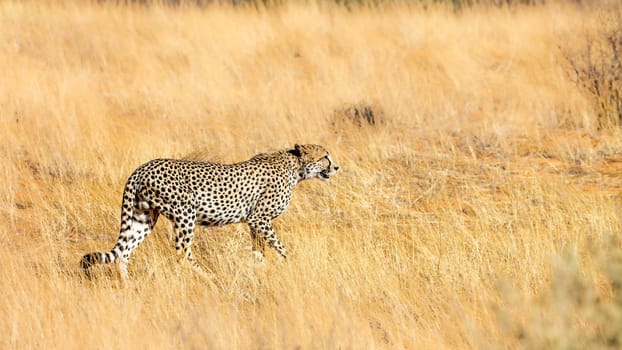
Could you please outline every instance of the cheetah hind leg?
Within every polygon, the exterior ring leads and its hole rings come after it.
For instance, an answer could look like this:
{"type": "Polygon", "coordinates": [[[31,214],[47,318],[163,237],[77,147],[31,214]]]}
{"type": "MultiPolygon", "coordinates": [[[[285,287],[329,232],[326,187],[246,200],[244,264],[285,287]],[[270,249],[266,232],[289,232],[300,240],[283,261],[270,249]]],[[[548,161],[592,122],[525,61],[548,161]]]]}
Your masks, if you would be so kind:
{"type": "MultiPolygon", "coordinates": [[[[139,206],[135,208],[132,219],[128,219],[122,220],[121,231],[114,247],[110,252],[97,252],[84,255],[80,263],[81,267],[89,280],[93,278],[90,269],[93,264],[106,264],[116,262],[123,286],[127,286],[128,274],[127,266],[131,254],[145,238],[149,235],[156,223],[159,213],[153,210],[145,210],[139,206]]],[[[146,206],[141,203],[143,207],[146,206]]]]}
{"type": "Polygon", "coordinates": [[[208,269],[206,270],[197,263],[193,256],[191,251],[189,257],[186,255],[182,256],[179,261],[180,265],[189,264],[192,270],[192,272],[202,280],[206,282],[211,286],[217,288],[219,287],[215,283],[215,275],[212,271],[208,269]]]}
{"type": "MultiPolygon", "coordinates": [[[[286,249],[276,236],[274,230],[270,221],[265,219],[261,219],[257,220],[249,221],[248,224],[250,228],[254,244],[257,244],[256,242],[263,240],[264,243],[260,243],[258,252],[255,245],[254,246],[254,251],[259,253],[263,256],[262,252],[263,246],[266,243],[271,247],[276,250],[279,255],[284,259],[287,259],[288,254],[286,249]]],[[[254,257],[258,255],[253,253],[254,257]]]]}
{"type": "MultiPolygon", "coordinates": [[[[122,252],[118,259],[117,268],[122,280],[122,285],[126,288],[128,279],[129,281],[127,266],[131,254],[144,240],[152,231],[157,221],[159,215],[158,211],[151,209],[147,210],[143,209],[140,206],[134,210],[133,219],[128,229],[122,232],[116,245],[115,248],[120,250],[122,252]]],[[[144,208],[149,206],[143,202],[138,204],[144,208]]]]}
{"type": "Polygon", "coordinates": [[[250,232],[252,243],[252,265],[255,267],[263,267],[264,263],[265,244],[265,240],[259,236],[256,229],[250,226],[250,232]]]}
{"type": "Polygon", "coordinates": [[[174,222],[174,230],[176,234],[175,241],[175,247],[178,254],[184,253],[178,262],[182,265],[187,262],[195,273],[204,280],[212,281],[214,277],[213,272],[205,270],[199,265],[194,256],[191,248],[194,236],[194,220],[187,220],[187,224],[183,223],[183,218],[176,218],[174,222]]]}

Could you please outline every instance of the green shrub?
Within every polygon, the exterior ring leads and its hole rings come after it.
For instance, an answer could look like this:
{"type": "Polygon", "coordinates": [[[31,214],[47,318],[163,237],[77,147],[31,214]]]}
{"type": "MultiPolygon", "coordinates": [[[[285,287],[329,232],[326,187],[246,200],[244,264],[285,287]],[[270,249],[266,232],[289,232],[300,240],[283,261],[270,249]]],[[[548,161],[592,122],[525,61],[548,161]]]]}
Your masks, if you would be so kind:
{"type": "MultiPolygon", "coordinates": [[[[500,308],[498,312],[499,318],[520,348],[537,349],[618,349],[622,347],[622,251],[618,239],[612,239],[598,247],[590,247],[587,254],[579,254],[576,248],[569,250],[555,265],[549,287],[545,286],[541,295],[536,298],[533,305],[524,308],[520,311],[511,314],[500,308]],[[585,263],[596,264],[596,269],[587,269],[581,268],[585,263]],[[584,272],[588,270],[592,271],[589,275],[584,272]],[[594,275],[593,271],[599,271],[594,275]]],[[[507,301],[510,305],[513,301],[507,301]]]]}

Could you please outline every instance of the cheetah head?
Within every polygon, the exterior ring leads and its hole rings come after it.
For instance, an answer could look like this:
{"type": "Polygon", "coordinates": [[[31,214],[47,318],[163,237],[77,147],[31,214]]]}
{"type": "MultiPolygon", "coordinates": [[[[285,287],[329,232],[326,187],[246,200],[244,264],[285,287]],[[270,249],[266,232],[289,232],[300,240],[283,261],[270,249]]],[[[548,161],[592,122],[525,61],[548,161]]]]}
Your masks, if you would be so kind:
{"type": "Polygon", "coordinates": [[[312,144],[302,145],[296,144],[294,150],[289,151],[299,158],[301,165],[300,172],[301,176],[301,180],[316,178],[325,181],[329,179],[331,175],[335,174],[339,168],[339,166],[335,165],[330,155],[324,147],[317,145],[310,145],[312,144]]]}

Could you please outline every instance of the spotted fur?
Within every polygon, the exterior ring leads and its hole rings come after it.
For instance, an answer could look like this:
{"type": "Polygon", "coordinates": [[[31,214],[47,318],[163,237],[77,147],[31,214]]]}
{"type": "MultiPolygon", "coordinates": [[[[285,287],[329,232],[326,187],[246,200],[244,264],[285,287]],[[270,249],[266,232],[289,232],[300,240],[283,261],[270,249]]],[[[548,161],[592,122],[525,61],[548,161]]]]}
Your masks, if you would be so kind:
{"type": "Polygon", "coordinates": [[[266,241],[285,259],[288,253],[275,234],[271,221],[283,213],[289,204],[294,186],[302,180],[317,178],[325,181],[338,170],[326,149],[318,145],[296,145],[293,149],[267,154],[259,154],[246,161],[234,164],[226,164],[170,159],[156,159],[142,165],[131,174],[125,186],[122,203],[120,235],[111,251],[90,253],[83,256],[80,263],[83,270],[90,277],[90,267],[94,264],[104,264],[117,262],[123,280],[127,279],[127,264],[132,253],[151,232],[161,214],[174,224],[176,251],[184,255],[194,269],[202,272],[191,251],[195,225],[218,226],[241,222],[248,223],[253,244],[253,255],[262,260],[266,241]]]}

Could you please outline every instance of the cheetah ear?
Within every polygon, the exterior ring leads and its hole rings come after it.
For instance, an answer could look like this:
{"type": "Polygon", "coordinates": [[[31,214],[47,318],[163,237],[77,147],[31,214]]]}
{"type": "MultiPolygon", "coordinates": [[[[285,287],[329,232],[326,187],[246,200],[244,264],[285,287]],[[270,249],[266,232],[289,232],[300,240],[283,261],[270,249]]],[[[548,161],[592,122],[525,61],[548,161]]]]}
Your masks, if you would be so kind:
{"type": "Polygon", "coordinates": [[[295,144],[295,145],[294,149],[287,151],[291,154],[297,157],[301,157],[302,155],[302,150],[301,152],[302,146],[298,144],[295,144]]]}

